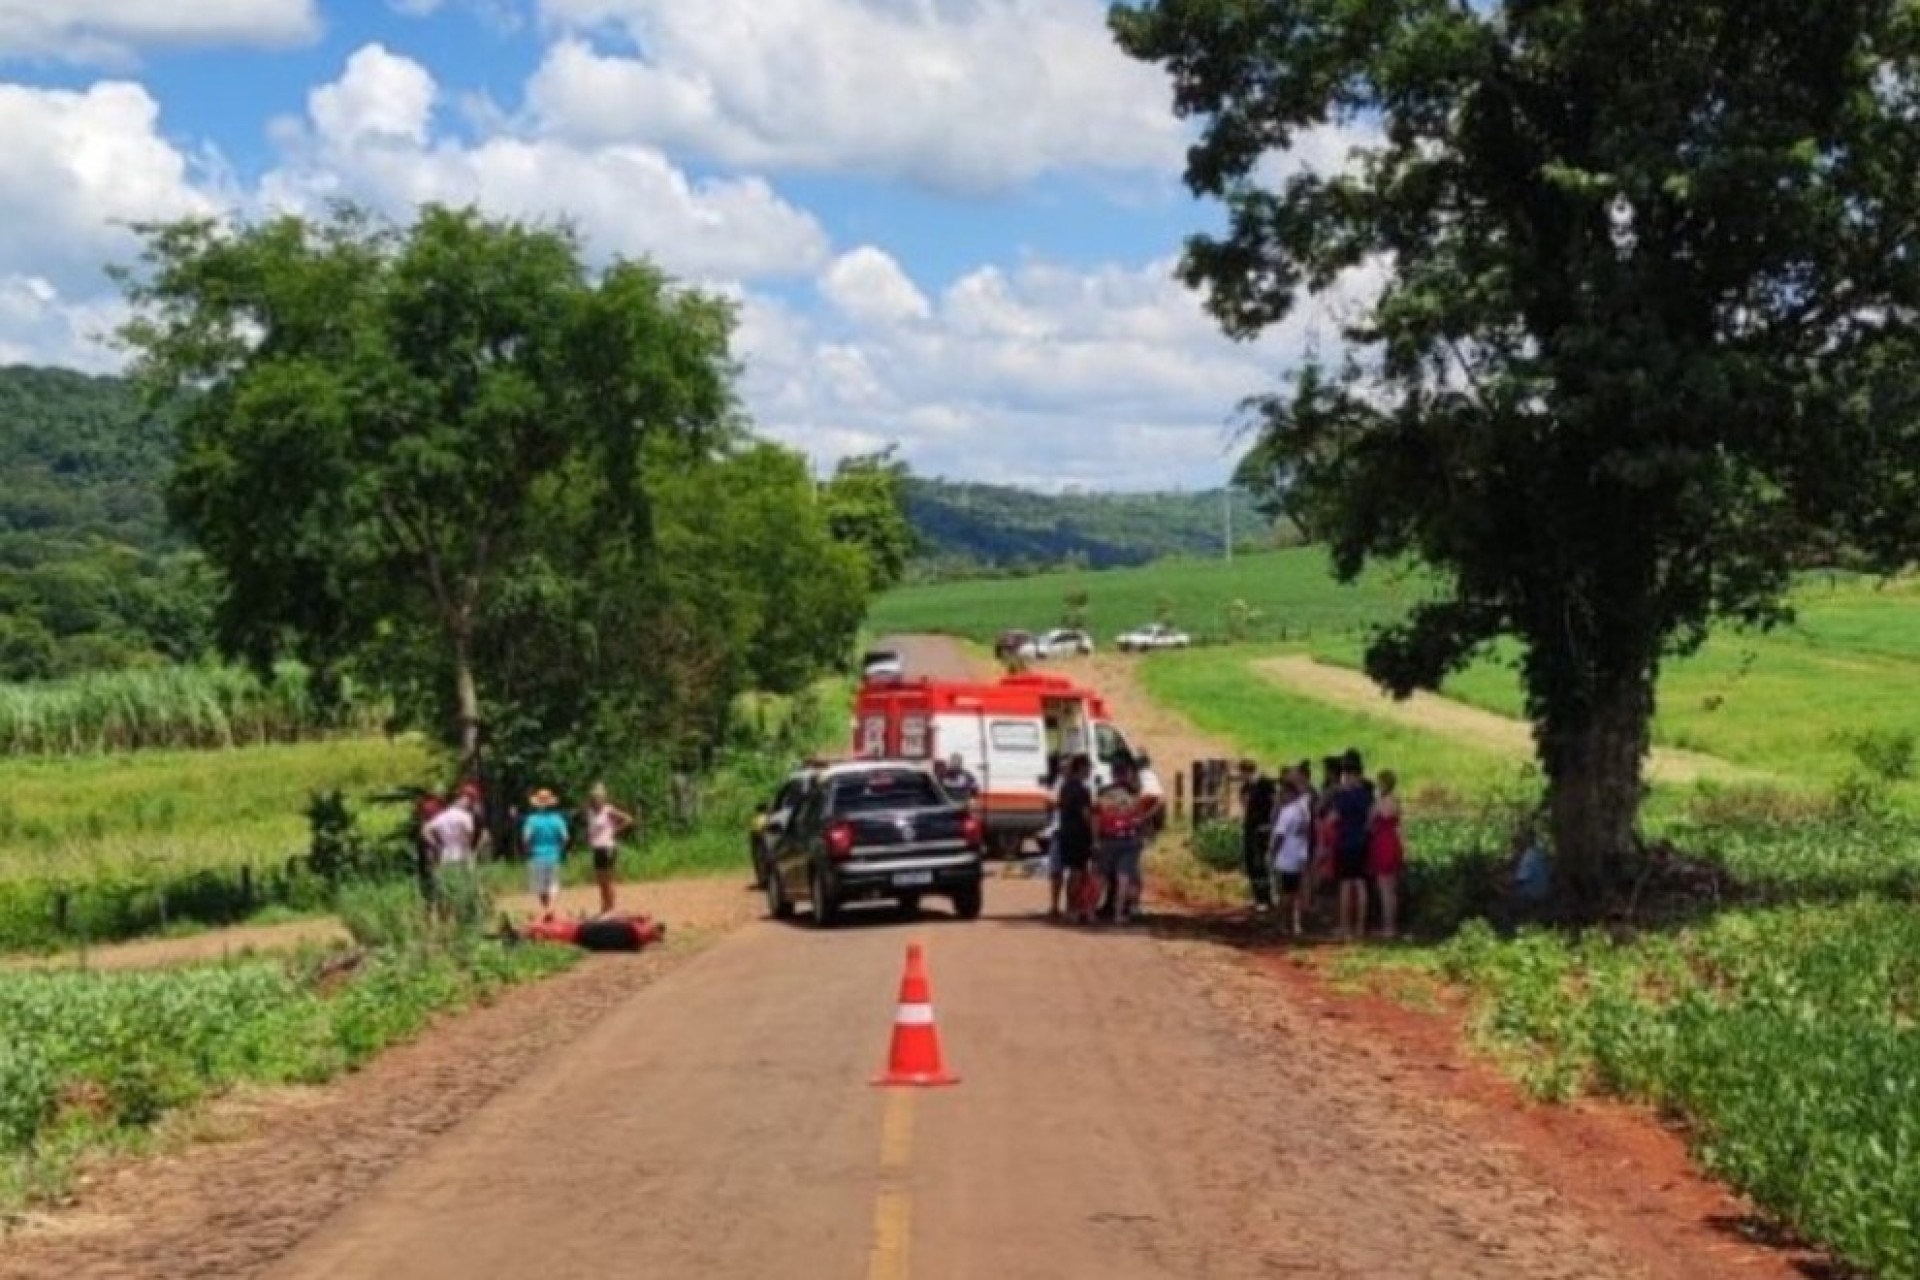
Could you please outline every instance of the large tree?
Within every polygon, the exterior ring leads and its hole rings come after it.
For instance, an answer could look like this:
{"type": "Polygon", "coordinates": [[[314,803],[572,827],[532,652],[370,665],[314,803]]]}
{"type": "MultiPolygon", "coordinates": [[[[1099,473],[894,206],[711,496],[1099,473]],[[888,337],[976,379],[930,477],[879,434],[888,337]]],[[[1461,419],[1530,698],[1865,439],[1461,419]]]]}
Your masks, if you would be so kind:
{"type": "Polygon", "coordinates": [[[475,765],[484,711],[482,655],[504,666],[499,634],[547,584],[574,591],[588,578],[579,561],[551,554],[569,495],[592,494],[592,527],[619,545],[582,551],[592,566],[644,564],[651,532],[640,468],[648,440],[673,439],[692,457],[733,430],[729,307],[631,261],[591,273],[571,232],[428,206],[409,227],[395,228],[348,207],[319,222],[290,216],[240,228],[198,219],[147,227],[141,264],[120,274],[136,315],[122,330],[150,392],[174,405],[180,432],[178,461],[168,487],[169,507],[225,576],[220,621],[226,647],[261,660],[291,650],[325,670],[367,650],[418,659],[413,672],[384,671],[396,683],[426,671],[444,683],[464,767],[475,765]]]}
{"type": "Polygon", "coordinates": [[[909,466],[896,456],[896,446],[890,445],[876,452],[843,458],[836,465],[834,475],[822,488],[821,499],[832,534],[841,543],[858,549],[867,563],[869,588],[878,593],[900,582],[918,545],[918,537],[906,511],[909,466]]]}
{"type": "Polygon", "coordinates": [[[1368,669],[1397,693],[1436,683],[1502,634],[1523,643],[1522,676],[1549,792],[1550,824],[1574,908],[1595,910],[1634,834],[1657,675],[1664,658],[1698,644],[1715,619],[1776,620],[1796,550],[1833,531],[1895,562],[1911,547],[1916,472],[1915,309],[1920,302],[1920,7],[1907,0],[1162,0],[1116,6],[1111,23],[1123,48],[1171,73],[1176,112],[1199,123],[1185,175],[1195,193],[1224,202],[1225,229],[1189,241],[1181,270],[1229,334],[1250,338],[1292,314],[1300,297],[1370,274],[1385,283],[1346,323],[1347,360],[1308,368],[1257,408],[1265,466],[1284,466],[1295,500],[1349,577],[1370,557],[1416,557],[1439,569],[1447,590],[1370,645],[1368,669]],[[1277,161],[1306,131],[1331,125],[1371,141],[1337,172],[1277,161]]]}

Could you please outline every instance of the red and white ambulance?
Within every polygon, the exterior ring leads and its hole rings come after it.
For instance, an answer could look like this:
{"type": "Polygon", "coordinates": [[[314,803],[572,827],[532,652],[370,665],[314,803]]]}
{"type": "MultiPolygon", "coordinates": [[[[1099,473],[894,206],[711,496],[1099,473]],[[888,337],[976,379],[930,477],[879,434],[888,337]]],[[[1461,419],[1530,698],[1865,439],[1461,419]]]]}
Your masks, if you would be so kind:
{"type": "Polygon", "coordinates": [[[1162,785],[1146,757],[1112,721],[1106,702],[1096,691],[1056,673],[1021,673],[990,682],[920,679],[867,681],[856,692],[853,750],[860,756],[939,760],[958,754],[981,788],[977,802],[991,849],[1004,855],[1017,854],[1023,842],[1046,828],[1056,770],[1075,754],[1084,752],[1093,760],[1095,788],[1109,780],[1114,759],[1130,755],[1139,765],[1143,791],[1164,801],[1162,785]]]}

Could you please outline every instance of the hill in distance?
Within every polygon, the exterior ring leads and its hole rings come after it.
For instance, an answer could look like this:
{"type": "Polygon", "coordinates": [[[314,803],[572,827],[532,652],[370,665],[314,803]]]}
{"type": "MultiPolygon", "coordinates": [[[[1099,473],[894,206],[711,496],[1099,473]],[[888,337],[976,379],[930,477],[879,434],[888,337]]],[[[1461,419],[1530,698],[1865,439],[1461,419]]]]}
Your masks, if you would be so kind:
{"type": "MultiPolygon", "coordinates": [[[[1053,567],[1107,568],[1138,565],[1169,556],[1218,555],[1223,551],[1229,514],[1226,489],[1192,492],[1047,494],[1011,487],[912,477],[907,484],[907,515],[923,542],[914,575],[922,579],[1028,571],[1053,567]]],[[[1237,490],[1231,497],[1235,551],[1275,547],[1275,533],[1237,490]]]]}

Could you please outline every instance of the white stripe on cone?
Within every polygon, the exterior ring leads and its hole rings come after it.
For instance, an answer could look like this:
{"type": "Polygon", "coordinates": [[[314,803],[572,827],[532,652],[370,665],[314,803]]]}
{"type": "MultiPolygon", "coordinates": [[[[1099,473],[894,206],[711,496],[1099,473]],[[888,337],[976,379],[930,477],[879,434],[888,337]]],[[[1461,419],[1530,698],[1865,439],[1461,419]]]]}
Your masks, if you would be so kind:
{"type": "Polygon", "coordinates": [[[933,1007],[929,1004],[897,1005],[895,1026],[931,1026],[935,1022],[933,1007]]]}

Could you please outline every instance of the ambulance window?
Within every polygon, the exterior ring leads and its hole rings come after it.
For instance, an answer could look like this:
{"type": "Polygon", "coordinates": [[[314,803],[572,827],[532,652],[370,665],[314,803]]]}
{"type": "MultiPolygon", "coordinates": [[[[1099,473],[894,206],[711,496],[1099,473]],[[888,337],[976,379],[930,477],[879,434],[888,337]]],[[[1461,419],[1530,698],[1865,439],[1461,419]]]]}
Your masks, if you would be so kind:
{"type": "Polygon", "coordinates": [[[859,754],[870,757],[885,755],[886,729],[886,719],[884,715],[873,715],[865,718],[861,725],[859,745],[859,754]]]}
{"type": "Polygon", "coordinates": [[[902,719],[900,755],[907,758],[918,758],[926,756],[929,752],[928,731],[928,721],[926,715],[910,715],[902,719]]]}
{"type": "Polygon", "coordinates": [[[1108,724],[1100,723],[1095,726],[1095,731],[1098,750],[1098,757],[1101,762],[1110,764],[1117,757],[1132,754],[1131,749],[1119,732],[1108,724]]]}
{"type": "Polygon", "coordinates": [[[1027,720],[996,720],[991,723],[989,729],[990,740],[994,750],[1003,751],[1040,753],[1043,746],[1041,726],[1027,720]]]}

